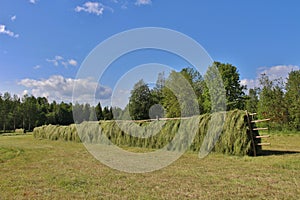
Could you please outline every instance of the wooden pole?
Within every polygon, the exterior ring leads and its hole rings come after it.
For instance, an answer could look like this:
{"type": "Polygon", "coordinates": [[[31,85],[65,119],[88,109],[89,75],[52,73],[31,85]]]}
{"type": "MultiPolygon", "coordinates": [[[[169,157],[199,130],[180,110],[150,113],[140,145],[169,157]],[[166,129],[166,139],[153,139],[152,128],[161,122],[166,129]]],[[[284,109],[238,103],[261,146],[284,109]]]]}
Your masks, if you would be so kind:
{"type": "Polygon", "coordinates": [[[252,130],[256,131],[263,130],[270,130],[267,128],[253,128],[252,130]]]}
{"type": "Polygon", "coordinates": [[[249,127],[251,139],[253,150],[253,156],[256,156],[256,146],[254,140],[254,136],[252,130],[253,129],[252,126],[251,121],[250,121],[248,112],[246,109],[246,114],[249,127]]]}
{"type": "Polygon", "coordinates": [[[256,145],[261,146],[267,146],[271,144],[269,143],[259,143],[256,145]]]}
{"type": "Polygon", "coordinates": [[[257,113],[249,113],[250,116],[257,115],[257,113]]]}
{"type": "Polygon", "coordinates": [[[264,135],[260,136],[256,136],[256,138],[269,138],[271,136],[269,135],[264,135]]]}
{"type": "Polygon", "coordinates": [[[261,122],[270,121],[272,119],[264,119],[260,120],[256,120],[250,122],[252,123],[257,123],[261,122]]]}

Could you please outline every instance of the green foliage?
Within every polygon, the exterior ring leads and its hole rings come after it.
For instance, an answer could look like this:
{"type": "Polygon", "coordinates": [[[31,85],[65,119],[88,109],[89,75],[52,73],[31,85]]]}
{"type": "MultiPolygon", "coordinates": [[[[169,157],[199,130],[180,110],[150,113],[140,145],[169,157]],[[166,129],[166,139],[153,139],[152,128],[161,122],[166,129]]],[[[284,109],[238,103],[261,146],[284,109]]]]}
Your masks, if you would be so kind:
{"type": "Polygon", "coordinates": [[[72,114],[72,106],[73,105],[69,104],[62,102],[58,107],[56,115],[56,119],[58,124],[63,125],[68,125],[72,123],[73,123],[72,114]]]}
{"type": "MultiPolygon", "coordinates": [[[[300,97],[299,70],[290,73],[286,84],[282,79],[270,80],[268,76],[264,75],[260,78],[261,85],[260,88],[249,89],[249,95],[245,96],[243,90],[246,88],[240,84],[239,76],[237,68],[232,65],[215,62],[207,71],[203,78],[200,73],[191,68],[185,68],[178,72],[172,71],[166,80],[163,73],[159,73],[155,88],[151,89],[142,81],[136,84],[132,91],[130,102],[123,110],[119,108],[106,107],[102,108],[100,102],[95,106],[87,104],[56,103],[55,101],[51,103],[44,97],[37,97],[26,95],[21,98],[16,95],[12,95],[7,92],[0,96],[0,132],[13,132],[17,129],[31,130],[35,127],[51,124],[58,125],[68,125],[74,122],[81,123],[84,121],[90,121],[118,119],[145,119],[159,117],[159,118],[166,117],[192,116],[201,113],[211,113],[222,110],[226,107],[227,110],[239,109],[245,109],[251,112],[258,112],[258,118],[271,118],[271,128],[278,130],[286,129],[289,130],[300,130],[300,97]],[[219,81],[222,77],[223,81],[219,81]]],[[[264,126],[267,124],[260,124],[264,126]]]]}
{"type": "Polygon", "coordinates": [[[285,97],[287,105],[289,116],[289,122],[290,128],[294,129],[299,131],[300,129],[300,70],[296,71],[293,71],[289,73],[289,75],[286,86],[286,95],[285,97]]]}
{"type": "Polygon", "coordinates": [[[99,102],[95,108],[96,116],[98,120],[103,120],[104,118],[101,105],[100,102],[99,102]]]}
{"type": "Polygon", "coordinates": [[[151,109],[149,112],[150,118],[157,118],[155,117],[161,118],[165,117],[165,111],[163,107],[162,108],[163,102],[163,89],[165,88],[165,84],[166,80],[165,77],[164,72],[160,73],[159,72],[155,87],[151,90],[152,105],[156,105],[156,106],[154,110],[153,109],[151,114],[151,109]]]}
{"type": "Polygon", "coordinates": [[[164,87],[163,90],[163,97],[164,97],[162,101],[164,107],[166,111],[166,117],[170,118],[175,117],[177,117],[181,116],[181,112],[179,103],[176,97],[172,91],[172,90],[167,87],[164,87]]]}
{"type": "Polygon", "coordinates": [[[151,89],[152,100],[153,98],[153,103],[158,104],[162,103],[163,95],[162,91],[165,86],[165,81],[166,83],[164,72],[160,73],[159,72],[155,87],[154,87],[152,91],[151,89]]]}
{"type": "Polygon", "coordinates": [[[165,87],[162,90],[163,99],[162,102],[163,105],[166,110],[166,117],[178,117],[182,116],[183,117],[196,115],[200,113],[199,105],[199,101],[202,90],[201,87],[201,81],[203,81],[201,75],[191,68],[185,68],[180,72],[172,71],[166,81],[165,87]]]}
{"type": "Polygon", "coordinates": [[[204,113],[204,109],[203,102],[204,100],[203,93],[205,85],[204,79],[203,79],[202,75],[198,71],[193,68],[183,68],[180,73],[182,74],[192,87],[194,91],[197,98],[198,103],[199,107],[199,111],[200,113],[204,113]]]}
{"type": "Polygon", "coordinates": [[[47,98],[43,97],[37,97],[26,95],[25,94],[21,100],[16,94],[12,96],[8,93],[6,93],[2,96],[0,93],[0,127],[5,133],[8,130],[13,131],[20,128],[31,131],[35,127],[47,124],[53,124],[68,125],[73,123],[72,107],[72,103],[66,103],[62,102],[58,105],[55,101],[51,103],[48,102],[47,98]]]}
{"type": "Polygon", "coordinates": [[[204,77],[205,79],[205,84],[203,95],[204,98],[203,105],[205,113],[221,111],[225,111],[227,103],[226,102],[226,98],[227,98],[225,89],[223,88],[225,87],[222,81],[222,78],[218,68],[216,64],[211,65],[213,66],[208,67],[207,71],[204,77]]]}
{"type": "Polygon", "coordinates": [[[106,120],[112,120],[113,118],[113,112],[111,107],[110,109],[107,105],[105,108],[104,106],[103,113],[103,119],[106,120]]]}
{"type": "Polygon", "coordinates": [[[135,84],[133,90],[131,91],[131,95],[129,103],[129,109],[130,115],[134,120],[149,119],[149,110],[152,104],[152,99],[151,92],[147,84],[145,84],[143,80],[141,80],[135,84]]]}
{"type": "Polygon", "coordinates": [[[283,85],[282,81],[281,79],[275,80],[270,80],[268,76],[266,74],[262,74],[260,80],[261,87],[260,98],[258,105],[258,110],[259,118],[263,119],[266,118],[271,118],[271,122],[270,123],[271,127],[277,129],[281,129],[287,124],[288,118],[287,106],[284,98],[283,85]]]}
{"type": "MultiPolygon", "coordinates": [[[[246,87],[240,84],[240,79],[238,71],[236,67],[230,64],[226,64],[218,62],[214,62],[213,66],[209,68],[215,67],[217,68],[222,78],[224,87],[226,91],[226,101],[227,99],[226,105],[226,109],[229,110],[240,109],[244,109],[245,103],[245,95],[244,91],[246,87]]],[[[215,73],[216,77],[217,73],[215,73]]],[[[206,70],[209,71],[210,69],[206,70]]],[[[212,80],[212,78],[209,79],[212,80]]]]}
{"type": "Polygon", "coordinates": [[[257,88],[251,89],[253,88],[249,89],[249,94],[246,101],[246,110],[250,113],[257,113],[257,109],[259,101],[258,96],[259,89],[257,88]]]}

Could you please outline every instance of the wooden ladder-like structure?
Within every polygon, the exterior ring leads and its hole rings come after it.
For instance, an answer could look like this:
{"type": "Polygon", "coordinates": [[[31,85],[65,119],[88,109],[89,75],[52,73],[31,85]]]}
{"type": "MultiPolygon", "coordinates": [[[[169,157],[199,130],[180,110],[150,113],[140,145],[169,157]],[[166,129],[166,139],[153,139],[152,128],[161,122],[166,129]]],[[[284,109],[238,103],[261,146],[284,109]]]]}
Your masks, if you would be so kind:
{"type": "Polygon", "coordinates": [[[253,126],[255,123],[266,122],[271,120],[272,119],[268,119],[254,120],[254,116],[258,113],[248,113],[248,111],[246,111],[247,119],[249,127],[250,134],[251,138],[251,141],[253,149],[253,156],[257,156],[256,147],[256,145],[261,146],[271,145],[269,144],[271,143],[256,143],[255,140],[258,139],[264,138],[268,138],[271,136],[269,135],[263,135],[255,136],[253,132],[253,131],[268,130],[270,129],[268,128],[257,128],[253,126]]]}

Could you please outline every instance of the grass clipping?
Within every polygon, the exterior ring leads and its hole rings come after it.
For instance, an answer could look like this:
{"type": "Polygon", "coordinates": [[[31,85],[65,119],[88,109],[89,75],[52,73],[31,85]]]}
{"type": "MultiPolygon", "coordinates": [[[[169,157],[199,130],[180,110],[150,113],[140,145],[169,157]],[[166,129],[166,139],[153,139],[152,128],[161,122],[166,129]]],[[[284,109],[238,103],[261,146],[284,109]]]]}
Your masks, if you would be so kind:
{"type": "MultiPolygon", "coordinates": [[[[127,121],[122,122],[110,121],[103,121],[93,123],[99,124],[99,129],[95,130],[94,126],[89,122],[85,122],[77,126],[74,124],[67,126],[47,125],[35,128],[33,134],[35,138],[81,142],[88,143],[110,142],[118,146],[140,147],[144,148],[159,149],[164,147],[171,142],[178,130],[182,121],[180,120],[186,120],[185,124],[194,123],[195,121],[199,122],[198,130],[196,132],[193,142],[189,146],[189,150],[198,152],[203,150],[216,152],[225,154],[242,156],[245,155],[253,155],[254,150],[254,146],[258,155],[261,149],[260,146],[252,144],[252,137],[254,138],[258,135],[258,131],[249,132],[251,128],[247,122],[247,117],[245,111],[235,110],[224,113],[205,114],[186,119],[177,119],[165,121],[143,122],[135,122],[135,123],[127,121]],[[161,128],[154,130],[160,130],[155,134],[151,133],[153,125],[161,128]],[[214,118],[221,118],[224,120],[222,124],[217,119],[217,123],[214,124],[214,118]],[[81,129],[80,134],[80,138],[77,132],[77,128],[81,129]],[[211,126],[214,128],[209,128],[211,126]]],[[[187,125],[184,130],[188,136],[189,129],[187,125]]],[[[260,143],[259,139],[254,139],[255,144],[260,143]]],[[[179,144],[176,148],[181,148],[179,144]]]]}

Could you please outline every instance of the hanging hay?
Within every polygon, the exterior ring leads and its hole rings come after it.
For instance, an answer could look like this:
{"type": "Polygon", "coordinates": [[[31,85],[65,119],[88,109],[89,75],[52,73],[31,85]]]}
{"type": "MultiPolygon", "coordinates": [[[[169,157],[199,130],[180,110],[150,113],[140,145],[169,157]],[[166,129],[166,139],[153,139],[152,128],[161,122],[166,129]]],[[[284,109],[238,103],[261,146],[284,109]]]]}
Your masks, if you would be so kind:
{"type": "Polygon", "coordinates": [[[15,133],[20,134],[25,134],[26,132],[26,130],[21,128],[19,129],[15,129],[15,133]]]}
{"type": "MultiPolygon", "coordinates": [[[[62,126],[52,125],[43,126],[35,128],[33,132],[34,137],[44,139],[57,140],[72,141],[88,143],[112,143],[119,146],[141,147],[146,148],[160,149],[166,147],[170,150],[179,150],[189,147],[189,150],[198,152],[203,150],[208,152],[212,151],[232,155],[252,155],[254,150],[251,141],[251,134],[245,111],[234,110],[224,113],[206,114],[186,119],[176,119],[164,121],[145,122],[115,121],[103,121],[90,123],[86,122],[79,125],[62,126]],[[196,132],[193,142],[189,143],[191,131],[196,132]],[[180,137],[180,143],[172,144],[170,143],[176,137],[180,137]],[[190,130],[196,122],[199,124],[196,130],[190,130]],[[185,125],[180,128],[183,122],[185,125]],[[79,130],[80,136],[78,134],[77,129],[79,130]],[[103,137],[104,135],[108,140],[103,137]]],[[[255,145],[257,155],[261,150],[259,146],[255,145]]],[[[252,132],[254,139],[258,134],[257,130],[252,132]]],[[[260,143],[259,139],[255,139],[255,144],[260,143]]]]}

